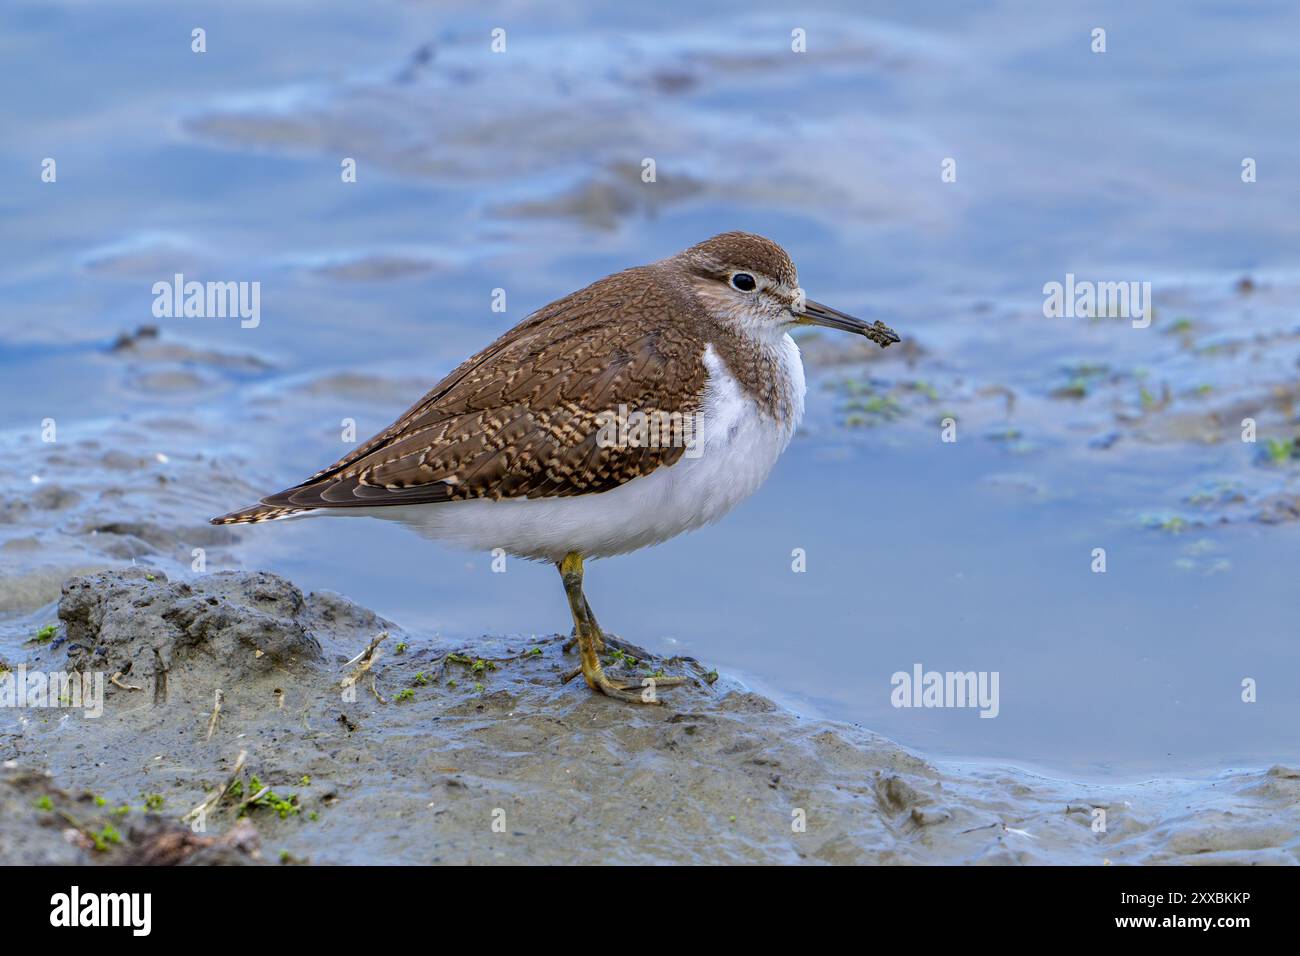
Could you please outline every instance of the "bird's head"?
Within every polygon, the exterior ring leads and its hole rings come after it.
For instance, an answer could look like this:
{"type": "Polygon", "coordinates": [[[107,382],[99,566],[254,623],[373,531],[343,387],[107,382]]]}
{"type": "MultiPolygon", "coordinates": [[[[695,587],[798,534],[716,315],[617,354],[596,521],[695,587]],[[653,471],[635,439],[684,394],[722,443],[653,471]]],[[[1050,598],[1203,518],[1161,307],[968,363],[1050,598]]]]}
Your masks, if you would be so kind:
{"type": "Polygon", "coordinates": [[[817,325],[863,335],[883,347],[901,341],[894,331],[880,322],[868,323],[807,298],[799,284],[797,271],[789,255],[776,243],[758,234],[728,231],[682,251],[670,261],[686,271],[698,296],[711,311],[740,325],[743,330],[758,335],[774,332],[784,332],[796,325],[817,325]]]}

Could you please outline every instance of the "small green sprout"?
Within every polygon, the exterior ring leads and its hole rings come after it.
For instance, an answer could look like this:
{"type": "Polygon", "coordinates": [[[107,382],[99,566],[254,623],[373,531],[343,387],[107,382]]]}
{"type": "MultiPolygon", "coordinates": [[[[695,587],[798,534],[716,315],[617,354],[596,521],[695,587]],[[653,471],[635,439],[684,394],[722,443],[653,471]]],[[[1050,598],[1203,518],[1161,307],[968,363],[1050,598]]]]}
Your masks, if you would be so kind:
{"type": "Polygon", "coordinates": [[[429,679],[425,673],[422,671],[416,674],[414,678],[415,685],[424,686],[429,683],[429,679]]]}
{"type": "Polygon", "coordinates": [[[263,799],[266,806],[276,811],[281,819],[286,819],[288,816],[298,814],[300,810],[297,795],[292,795],[287,798],[282,798],[272,792],[267,794],[263,799]]]}
{"type": "Polygon", "coordinates": [[[156,812],[162,809],[164,803],[164,799],[160,794],[154,793],[146,796],[144,802],[144,808],[149,811],[156,812]]]}
{"type": "Polygon", "coordinates": [[[48,795],[43,795],[36,801],[35,806],[37,809],[48,812],[53,810],[53,803],[48,795]]]}
{"type": "Polygon", "coordinates": [[[35,636],[36,643],[47,643],[53,638],[57,631],[57,625],[53,624],[48,624],[39,629],[35,636]]]}
{"type": "Polygon", "coordinates": [[[121,841],[120,833],[110,824],[106,824],[99,834],[94,836],[95,850],[102,852],[108,850],[108,844],[119,844],[121,841]]]}
{"type": "Polygon", "coordinates": [[[1265,444],[1266,457],[1274,464],[1283,464],[1295,455],[1297,448],[1295,440],[1280,440],[1272,438],[1267,438],[1265,444]]]}
{"type": "MultiPolygon", "coordinates": [[[[902,416],[905,411],[896,398],[891,395],[875,395],[865,399],[855,398],[846,403],[844,407],[847,412],[860,412],[878,419],[892,420],[902,416]]],[[[875,423],[873,419],[864,419],[864,422],[875,423]]]]}
{"type": "Polygon", "coordinates": [[[1141,523],[1146,527],[1177,535],[1187,530],[1190,525],[1186,519],[1178,515],[1162,513],[1143,516],[1141,523]]]}
{"type": "Polygon", "coordinates": [[[397,694],[395,699],[398,701],[406,701],[414,699],[414,690],[407,688],[409,689],[404,689],[397,694]]]}
{"type": "MultiPolygon", "coordinates": [[[[281,819],[300,813],[300,808],[297,795],[293,794],[283,797],[268,789],[266,793],[249,803],[248,807],[261,807],[275,811],[281,819]]],[[[250,779],[249,787],[251,793],[256,794],[263,790],[263,785],[258,777],[254,775],[250,779]]]]}
{"type": "Polygon", "coordinates": [[[918,391],[925,395],[931,401],[937,401],[939,397],[937,391],[933,385],[926,381],[918,380],[912,383],[913,390],[918,391]]]}
{"type": "Polygon", "coordinates": [[[399,642],[395,648],[395,654],[403,654],[407,649],[409,645],[405,642],[399,642]]]}

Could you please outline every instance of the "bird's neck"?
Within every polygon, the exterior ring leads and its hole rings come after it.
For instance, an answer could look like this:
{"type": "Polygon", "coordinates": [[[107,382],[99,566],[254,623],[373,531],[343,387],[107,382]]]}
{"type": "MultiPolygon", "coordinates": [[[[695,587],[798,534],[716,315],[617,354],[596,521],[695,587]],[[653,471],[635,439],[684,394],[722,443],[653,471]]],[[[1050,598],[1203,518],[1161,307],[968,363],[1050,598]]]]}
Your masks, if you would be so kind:
{"type": "Polygon", "coordinates": [[[720,322],[710,344],[747,394],[765,414],[781,422],[797,422],[802,413],[804,385],[802,364],[798,348],[789,336],[778,328],[775,334],[753,335],[720,322]]]}

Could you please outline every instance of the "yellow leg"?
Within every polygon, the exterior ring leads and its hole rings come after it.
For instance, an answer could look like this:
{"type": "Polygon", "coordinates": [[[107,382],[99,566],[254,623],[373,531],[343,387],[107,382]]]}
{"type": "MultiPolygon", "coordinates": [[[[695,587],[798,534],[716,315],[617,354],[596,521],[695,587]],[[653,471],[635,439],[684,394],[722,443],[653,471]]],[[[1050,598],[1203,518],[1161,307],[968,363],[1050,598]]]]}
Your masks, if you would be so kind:
{"type": "Polygon", "coordinates": [[[588,601],[583,595],[583,601],[586,619],[589,623],[594,634],[597,653],[603,653],[605,649],[605,644],[603,632],[598,623],[588,601]]]}
{"type": "Polygon", "coordinates": [[[612,697],[631,702],[658,704],[656,689],[682,683],[681,678],[647,678],[640,684],[608,679],[599,660],[599,653],[604,647],[603,636],[583,592],[583,557],[575,552],[570,552],[558,565],[571,609],[582,666],[571,677],[580,672],[590,688],[612,697]]]}
{"type": "MultiPolygon", "coordinates": [[[[586,618],[592,626],[596,636],[596,648],[598,653],[603,653],[605,649],[604,637],[592,610],[584,595],[583,600],[586,618]]],[[[566,653],[572,649],[578,641],[576,624],[574,634],[563,644],[562,651],[566,653]]],[[[564,572],[561,567],[561,575],[564,572]]],[[[570,676],[576,676],[576,671],[575,673],[570,676]]]]}

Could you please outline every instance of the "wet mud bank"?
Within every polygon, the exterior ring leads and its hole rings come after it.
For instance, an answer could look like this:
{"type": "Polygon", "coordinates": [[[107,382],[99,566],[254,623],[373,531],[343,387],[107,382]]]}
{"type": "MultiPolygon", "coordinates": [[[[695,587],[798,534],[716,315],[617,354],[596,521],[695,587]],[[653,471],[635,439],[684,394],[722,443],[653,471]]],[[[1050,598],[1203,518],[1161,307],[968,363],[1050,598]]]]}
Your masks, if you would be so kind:
{"type": "Polygon", "coordinates": [[[270,572],[219,572],[175,581],[156,569],[130,568],[74,577],[63,585],[56,628],[4,651],[9,675],[102,674],[102,715],[91,718],[93,701],[71,699],[0,710],[0,862],[9,863],[955,863],[1200,863],[1295,864],[1300,858],[1300,770],[1281,766],[1196,780],[1162,780],[1101,786],[1050,779],[1011,768],[937,764],[852,725],[803,718],[688,659],[660,660],[625,644],[606,658],[613,672],[686,675],[687,685],[659,692],[660,706],[634,706],[592,694],[579,681],[561,682],[575,662],[562,634],[536,639],[490,638],[455,646],[421,636],[331,593],[306,593],[270,572]]]}

